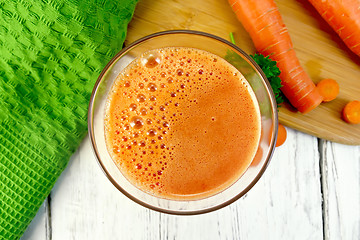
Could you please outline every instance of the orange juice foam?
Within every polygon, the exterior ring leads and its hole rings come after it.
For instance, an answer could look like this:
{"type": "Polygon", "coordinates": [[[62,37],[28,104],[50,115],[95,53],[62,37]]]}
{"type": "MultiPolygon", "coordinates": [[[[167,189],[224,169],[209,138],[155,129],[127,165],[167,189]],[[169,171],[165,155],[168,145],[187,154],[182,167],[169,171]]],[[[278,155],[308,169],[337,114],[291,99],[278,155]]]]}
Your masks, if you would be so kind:
{"type": "Polygon", "coordinates": [[[239,71],[223,59],[213,54],[193,48],[169,47],[147,52],[135,60],[118,75],[108,99],[105,120],[105,133],[107,148],[113,160],[124,176],[138,188],[155,196],[170,199],[185,199],[194,200],[210,196],[222,191],[239,179],[249,166],[258,148],[261,127],[258,103],[250,86],[239,71]]]}

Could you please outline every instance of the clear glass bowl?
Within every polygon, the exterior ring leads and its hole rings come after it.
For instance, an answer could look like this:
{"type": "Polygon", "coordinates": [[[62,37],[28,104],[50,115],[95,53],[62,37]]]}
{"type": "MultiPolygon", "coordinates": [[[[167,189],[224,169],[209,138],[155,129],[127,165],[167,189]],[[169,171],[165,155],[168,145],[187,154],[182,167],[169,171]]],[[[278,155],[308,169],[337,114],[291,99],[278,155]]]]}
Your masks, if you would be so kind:
{"type": "Polygon", "coordinates": [[[270,85],[264,74],[258,65],[242,50],[233,44],[219,37],[206,33],[196,31],[184,30],[172,30],[153,34],[145,37],[135,42],[121,50],[106,66],[100,75],[94,87],[90,101],[88,117],[88,126],[90,138],[94,152],[100,166],[105,174],[115,187],[132,200],[148,208],[169,214],[186,215],[199,214],[216,210],[228,205],[241,197],[253,187],[263,174],[270,160],[275,147],[278,123],[276,102],[270,85]],[[166,47],[188,47],[201,49],[217,55],[223,58],[228,54],[232,57],[226,59],[242,73],[253,89],[260,107],[262,130],[258,151],[252,163],[246,171],[233,185],[219,193],[210,197],[198,200],[170,200],[156,197],[142,191],[133,185],[124,177],[111,158],[107,150],[105,141],[104,124],[105,106],[108,94],[113,83],[121,70],[128,65],[131,61],[139,56],[146,51],[166,47]]]}

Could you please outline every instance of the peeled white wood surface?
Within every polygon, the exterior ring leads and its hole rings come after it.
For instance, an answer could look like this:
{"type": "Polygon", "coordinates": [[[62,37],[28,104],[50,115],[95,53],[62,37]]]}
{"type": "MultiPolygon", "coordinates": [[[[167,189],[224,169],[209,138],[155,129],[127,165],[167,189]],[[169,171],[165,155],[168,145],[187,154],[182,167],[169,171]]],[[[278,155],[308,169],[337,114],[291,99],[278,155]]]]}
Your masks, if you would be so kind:
{"type": "Polygon", "coordinates": [[[324,145],[323,153],[325,156],[322,165],[324,169],[323,186],[324,184],[324,193],[326,197],[324,200],[324,214],[326,229],[326,236],[329,239],[360,239],[360,154],[360,147],[351,147],[335,143],[327,142],[324,145]]]}
{"type": "MultiPolygon", "coordinates": [[[[85,139],[79,150],[74,154],[67,168],[60,178],[50,195],[51,229],[50,239],[174,239],[299,239],[321,239],[323,235],[321,181],[320,183],[319,155],[317,139],[311,136],[289,129],[286,144],[276,149],[273,158],[263,176],[259,181],[245,196],[229,206],[211,213],[194,216],[177,216],[158,213],[138,205],[121,194],[108,180],[102,172],[96,161],[91,149],[89,140],[85,139]]],[[[30,237],[22,239],[37,239],[30,237]]]]}

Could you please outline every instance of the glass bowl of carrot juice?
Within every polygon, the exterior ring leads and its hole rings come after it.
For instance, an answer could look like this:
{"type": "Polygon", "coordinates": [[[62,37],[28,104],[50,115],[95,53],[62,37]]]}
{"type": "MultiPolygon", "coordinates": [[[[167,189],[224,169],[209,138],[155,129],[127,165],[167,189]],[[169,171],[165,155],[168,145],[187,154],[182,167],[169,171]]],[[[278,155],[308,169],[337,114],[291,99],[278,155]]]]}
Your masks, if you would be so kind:
{"type": "Polygon", "coordinates": [[[260,67],[242,50],[228,41],[208,33],[186,30],[174,30],[152,34],[133,43],[121,50],[106,66],[100,75],[94,87],[89,105],[88,122],[90,138],[95,155],[102,170],[115,187],[132,200],[148,208],[165,213],[181,215],[201,214],[222,208],[237,200],[250,190],[263,174],[271,158],[275,147],[278,123],[276,102],[270,85],[260,67]]]}

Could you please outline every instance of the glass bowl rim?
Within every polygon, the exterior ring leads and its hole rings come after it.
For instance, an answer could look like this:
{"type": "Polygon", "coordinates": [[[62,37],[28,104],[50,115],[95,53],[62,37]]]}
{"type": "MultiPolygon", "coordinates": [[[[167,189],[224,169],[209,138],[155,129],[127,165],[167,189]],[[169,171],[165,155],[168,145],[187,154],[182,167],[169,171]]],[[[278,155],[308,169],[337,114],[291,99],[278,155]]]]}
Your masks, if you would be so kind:
{"type": "MultiPolygon", "coordinates": [[[[212,34],[200,31],[192,30],[168,30],[166,31],[162,31],[147,35],[135,41],[121,49],[106,65],[103,69],[94,85],[89,102],[88,113],[88,130],[92,148],[97,161],[104,174],[119,191],[134,202],[143,206],[149,209],[164,213],[176,215],[199,215],[217,210],[229,205],[242,197],[255,185],[262,176],[268,166],[274,152],[278,131],[278,117],[276,100],[270,84],[262,70],[254,60],[244,51],[231,42],[212,34]],[[235,49],[245,57],[256,70],[266,87],[270,98],[271,108],[274,113],[271,118],[274,122],[274,133],[269,146],[270,151],[266,157],[264,164],[256,175],[246,187],[238,194],[230,199],[217,205],[205,209],[184,211],[170,210],[148,204],[130,194],[119,185],[108,171],[102,161],[96,145],[93,129],[93,123],[94,105],[95,97],[101,82],[109,69],[121,56],[134,47],[150,39],[169,34],[182,34],[197,35],[213,39],[229,46],[235,49]]],[[[172,202],[177,200],[168,200],[172,202]]],[[[189,200],[193,202],[198,200],[189,200]]]]}

